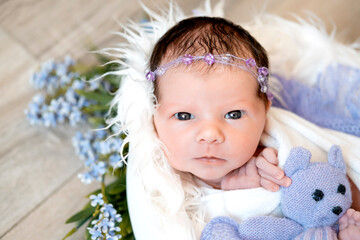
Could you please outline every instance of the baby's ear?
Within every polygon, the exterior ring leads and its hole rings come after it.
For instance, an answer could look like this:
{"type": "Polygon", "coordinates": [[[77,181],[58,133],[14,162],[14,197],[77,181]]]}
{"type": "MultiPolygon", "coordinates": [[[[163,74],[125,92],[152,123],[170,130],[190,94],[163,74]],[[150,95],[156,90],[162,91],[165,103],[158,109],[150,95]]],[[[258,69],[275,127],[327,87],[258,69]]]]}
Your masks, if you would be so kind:
{"type": "Polygon", "coordinates": [[[328,161],[330,165],[341,170],[342,170],[343,173],[346,173],[346,166],[343,158],[341,149],[339,146],[335,145],[331,147],[328,153],[328,161]]]}
{"type": "Polygon", "coordinates": [[[268,102],[266,106],[265,105],[266,109],[266,111],[267,113],[270,108],[272,104],[272,102],[269,98],[268,101],[268,102]]]}
{"type": "Polygon", "coordinates": [[[289,156],[284,166],[284,171],[286,175],[286,176],[290,176],[294,174],[297,171],[303,169],[307,169],[310,162],[311,156],[311,155],[310,151],[304,148],[300,147],[296,147],[291,149],[289,156]]]}

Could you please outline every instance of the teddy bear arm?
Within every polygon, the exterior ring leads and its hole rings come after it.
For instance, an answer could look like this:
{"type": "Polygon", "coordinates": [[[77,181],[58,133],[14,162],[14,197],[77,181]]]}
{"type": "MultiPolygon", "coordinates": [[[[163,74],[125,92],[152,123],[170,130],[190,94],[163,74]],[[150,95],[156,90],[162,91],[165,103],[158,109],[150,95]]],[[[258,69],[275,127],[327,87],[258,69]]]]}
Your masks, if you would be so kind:
{"type": "Polygon", "coordinates": [[[292,239],[305,230],[301,225],[294,221],[290,219],[286,218],[279,218],[268,216],[264,216],[262,217],[258,217],[250,218],[241,223],[238,228],[239,234],[239,239],[267,239],[271,240],[286,239],[292,239]]]}

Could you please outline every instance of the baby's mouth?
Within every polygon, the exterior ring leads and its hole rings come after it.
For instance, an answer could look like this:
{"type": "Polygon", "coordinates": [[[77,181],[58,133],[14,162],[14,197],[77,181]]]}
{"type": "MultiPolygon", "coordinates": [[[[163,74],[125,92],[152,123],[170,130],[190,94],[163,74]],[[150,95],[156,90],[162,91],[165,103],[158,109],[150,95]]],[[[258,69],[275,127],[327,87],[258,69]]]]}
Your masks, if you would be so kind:
{"type": "Polygon", "coordinates": [[[220,165],[225,163],[227,161],[224,159],[212,156],[203,156],[201,157],[193,158],[196,160],[201,162],[205,164],[216,165],[220,165]]]}

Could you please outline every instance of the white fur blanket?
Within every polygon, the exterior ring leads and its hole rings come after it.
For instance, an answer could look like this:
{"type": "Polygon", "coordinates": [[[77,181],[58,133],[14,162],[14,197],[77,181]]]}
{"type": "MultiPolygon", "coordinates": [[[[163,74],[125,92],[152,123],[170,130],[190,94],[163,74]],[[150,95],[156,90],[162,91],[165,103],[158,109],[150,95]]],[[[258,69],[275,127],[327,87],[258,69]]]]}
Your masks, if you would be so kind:
{"type": "MultiPolygon", "coordinates": [[[[128,41],[113,49],[117,62],[124,67],[120,70],[110,73],[122,76],[122,85],[114,100],[113,105],[117,106],[118,115],[108,123],[111,124],[120,123],[128,135],[123,144],[130,143],[130,150],[127,159],[127,194],[131,220],[137,240],[170,239],[190,240],[198,238],[203,226],[209,218],[219,215],[230,215],[240,220],[252,216],[266,214],[275,214],[279,201],[279,193],[269,193],[262,189],[239,190],[226,192],[214,190],[203,192],[184,185],[168,165],[161,150],[162,145],[157,138],[152,122],[154,108],[153,101],[152,84],[146,80],[144,75],[152,48],[156,41],[167,29],[186,16],[178,9],[170,7],[170,11],[158,14],[146,9],[152,18],[151,22],[143,24],[131,23],[125,26],[124,32],[118,33],[128,41]],[[204,216],[191,209],[195,206],[207,207],[204,216]],[[193,202],[189,196],[198,197],[199,201],[193,202]]],[[[322,29],[302,20],[294,22],[271,15],[256,16],[252,22],[240,24],[251,32],[268,51],[272,72],[288,78],[295,78],[302,82],[310,85],[314,83],[318,75],[332,62],[360,67],[360,55],[351,47],[338,43],[322,29]]],[[[280,166],[283,165],[291,148],[295,146],[304,146],[312,152],[314,161],[326,161],[326,153],[333,144],[341,145],[348,168],[348,174],[359,188],[360,186],[360,139],[343,133],[321,128],[289,112],[274,107],[268,114],[268,120],[262,140],[264,144],[279,149],[280,166]]],[[[208,2],[203,13],[210,16],[221,15],[221,9],[217,8],[213,12],[208,2]]],[[[270,78],[270,89],[276,93],[276,81],[270,78]]]]}

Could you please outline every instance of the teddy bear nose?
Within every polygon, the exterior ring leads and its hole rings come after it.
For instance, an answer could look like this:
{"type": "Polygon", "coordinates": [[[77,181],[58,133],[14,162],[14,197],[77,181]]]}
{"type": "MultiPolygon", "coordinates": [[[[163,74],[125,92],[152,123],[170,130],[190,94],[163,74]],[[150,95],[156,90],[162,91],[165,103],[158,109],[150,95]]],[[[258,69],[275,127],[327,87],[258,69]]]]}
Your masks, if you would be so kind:
{"type": "Polygon", "coordinates": [[[332,212],[337,215],[338,215],[343,211],[341,207],[339,206],[335,206],[337,207],[333,207],[332,212]]]}

